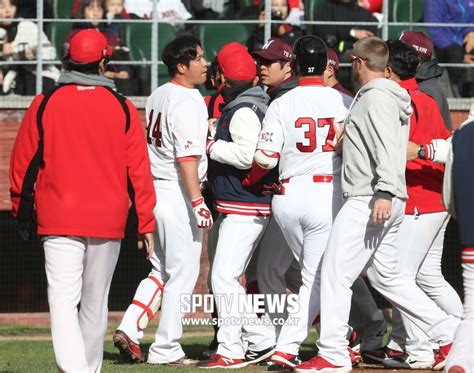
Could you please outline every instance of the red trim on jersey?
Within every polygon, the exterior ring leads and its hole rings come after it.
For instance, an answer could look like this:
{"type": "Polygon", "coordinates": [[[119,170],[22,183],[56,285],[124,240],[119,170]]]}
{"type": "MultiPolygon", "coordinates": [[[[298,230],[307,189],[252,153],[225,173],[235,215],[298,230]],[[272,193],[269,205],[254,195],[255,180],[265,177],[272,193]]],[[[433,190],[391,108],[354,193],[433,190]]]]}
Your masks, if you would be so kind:
{"type": "Polygon", "coordinates": [[[261,149],[257,150],[261,152],[267,157],[270,158],[274,158],[279,159],[280,157],[280,153],[276,152],[271,152],[263,150],[259,150],[261,149]]]}
{"type": "Polygon", "coordinates": [[[474,247],[466,247],[462,249],[462,256],[461,254],[462,262],[465,263],[474,263],[474,247]]]}
{"type": "Polygon", "coordinates": [[[325,86],[324,82],[320,78],[312,77],[301,77],[298,82],[298,86],[325,86]]]}
{"type": "Polygon", "coordinates": [[[176,160],[178,163],[185,162],[196,161],[198,160],[198,156],[186,156],[182,157],[177,157],[176,160]]]}
{"type": "Polygon", "coordinates": [[[228,214],[232,214],[250,216],[271,216],[271,208],[270,204],[251,203],[216,200],[217,207],[217,211],[223,213],[228,214]]]}

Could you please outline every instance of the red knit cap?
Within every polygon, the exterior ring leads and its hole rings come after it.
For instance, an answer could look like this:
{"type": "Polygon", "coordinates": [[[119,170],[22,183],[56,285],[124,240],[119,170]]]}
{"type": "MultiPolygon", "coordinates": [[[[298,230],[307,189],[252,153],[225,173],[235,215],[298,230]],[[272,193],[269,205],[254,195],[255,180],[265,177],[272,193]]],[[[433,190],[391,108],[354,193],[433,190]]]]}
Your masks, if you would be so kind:
{"type": "Polygon", "coordinates": [[[248,50],[241,44],[236,42],[232,42],[223,46],[219,52],[217,56],[217,58],[218,66],[221,67],[224,60],[225,59],[229,56],[230,56],[234,53],[241,52],[245,52],[248,50]]]}
{"type": "Polygon", "coordinates": [[[94,29],[85,29],[74,34],[70,41],[69,55],[72,61],[79,63],[88,63],[97,62],[106,57],[111,56],[112,52],[104,35],[94,29]]]}
{"type": "Polygon", "coordinates": [[[220,66],[221,71],[225,78],[237,81],[246,81],[254,79],[256,75],[256,64],[254,60],[250,54],[246,51],[239,51],[235,52],[223,59],[222,63],[220,66]]]}

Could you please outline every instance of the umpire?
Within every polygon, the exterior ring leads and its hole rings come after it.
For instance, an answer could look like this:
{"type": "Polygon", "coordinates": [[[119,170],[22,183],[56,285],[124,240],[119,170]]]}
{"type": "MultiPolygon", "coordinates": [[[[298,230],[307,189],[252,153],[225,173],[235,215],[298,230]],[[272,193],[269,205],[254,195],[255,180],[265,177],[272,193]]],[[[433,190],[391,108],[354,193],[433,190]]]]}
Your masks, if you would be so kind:
{"type": "Polygon", "coordinates": [[[102,76],[111,52],[104,35],[92,29],[77,32],[71,40],[69,53],[64,59],[66,72],[61,75],[55,88],[50,92],[36,96],[24,117],[11,155],[10,176],[13,212],[24,235],[28,236],[28,228],[33,220],[37,220],[37,234],[41,236],[44,248],[53,344],[58,371],[71,372],[98,372],[101,368],[103,356],[103,345],[107,327],[107,300],[131,201],[135,204],[138,217],[139,248],[143,247],[143,238],[147,241],[147,257],[151,256],[154,244],[152,233],[156,228],[152,211],[156,203],[144,133],[137,111],[131,102],[115,92],[114,82],[102,76]],[[128,194],[128,183],[133,187],[133,197],[128,194]]]}

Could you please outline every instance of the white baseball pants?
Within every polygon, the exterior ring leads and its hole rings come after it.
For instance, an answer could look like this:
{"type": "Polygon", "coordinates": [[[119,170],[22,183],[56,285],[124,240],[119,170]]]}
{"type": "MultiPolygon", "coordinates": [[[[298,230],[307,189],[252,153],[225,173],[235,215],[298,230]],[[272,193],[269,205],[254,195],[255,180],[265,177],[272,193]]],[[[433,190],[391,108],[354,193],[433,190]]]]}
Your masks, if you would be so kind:
{"type": "Polygon", "coordinates": [[[415,283],[400,275],[396,249],[397,235],[404,216],[405,203],[396,197],[392,201],[392,213],[390,219],[382,226],[373,224],[371,217],[373,198],[369,196],[347,198],[335,220],[323,261],[321,273],[321,299],[325,300],[321,303],[321,330],[318,345],[320,355],[335,365],[350,367],[351,363],[347,350],[347,333],[352,291],[351,287],[358,276],[365,270],[372,285],[411,321],[433,339],[442,345],[451,343],[459,320],[442,311],[415,283]]]}
{"type": "Polygon", "coordinates": [[[43,239],[45,258],[45,266],[48,284],[48,299],[50,311],[52,339],[56,362],[59,371],[79,373],[92,372],[100,372],[103,358],[104,339],[107,331],[108,313],[108,296],[113,273],[119,256],[121,240],[65,236],[48,236],[43,239]]]}
{"type": "MultiPolygon", "coordinates": [[[[149,304],[157,290],[157,284],[150,277],[165,285],[163,290],[159,325],[155,334],[155,339],[149,350],[147,363],[160,364],[172,362],[182,358],[185,354],[179,342],[183,332],[182,323],[181,296],[192,294],[199,274],[201,249],[202,245],[202,230],[198,228],[192,209],[191,202],[187,196],[184,185],[180,182],[163,180],[154,180],[157,203],[154,213],[157,224],[157,230],[155,236],[155,252],[151,259],[152,269],[148,277],[141,282],[133,299],[143,304],[149,304]]],[[[144,309],[132,303],[128,308],[118,329],[122,330],[131,338],[136,341],[143,336],[142,331],[138,329],[137,321],[144,309]]]]}
{"type": "Polygon", "coordinates": [[[217,307],[219,318],[226,322],[219,329],[217,337],[219,344],[217,353],[229,358],[244,359],[245,349],[241,339],[244,332],[249,350],[258,351],[271,347],[275,337],[269,335],[270,327],[262,325],[243,326],[243,319],[258,318],[255,313],[240,313],[238,298],[246,295],[245,289],[240,284],[239,279],[244,273],[253,253],[269,222],[269,217],[259,217],[228,214],[223,217],[220,225],[218,241],[212,267],[212,289],[217,301],[217,307]]]}
{"type": "Polygon", "coordinates": [[[288,325],[284,325],[281,329],[277,341],[276,350],[290,354],[297,355],[301,344],[307,336],[320,307],[320,263],[327,244],[333,221],[342,203],[340,177],[334,177],[333,182],[315,182],[312,175],[303,175],[292,178],[284,185],[285,191],[284,195],[275,195],[272,202],[272,210],[275,218],[280,227],[291,250],[299,262],[301,270],[302,284],[299,290],[299,311],[288,315],[288,325]]]}
{"type": "Polygon", "coordinates": [[[447,372],[452,366],[460,366],[468,373],[474,372],[474,263],[468,263],[466,262],[462,264],[463,272],[464,294],[464,312],[463,319],[456,332],[452,348],[449,354],[445,370],[447,372]]]}
{"type": "MultiPolygon", "coordinates": [[[[444,312],[461,320],[463,310],[461,300],[456,292],[444,278],[441,269],[444,235],[449,218],[447,212],[440,212],[420,215],[405,215],[403,222],[400,227],[397,239],[397,251],[401,274],[417,284],[444,312]]],[[[427,335],[418,328],[398,311],[395,307],[393,313],[393,327],[389,347],[398,350],[404,350],[419,361],[430,361],[434,360],[431,343],[427,335]]]]}

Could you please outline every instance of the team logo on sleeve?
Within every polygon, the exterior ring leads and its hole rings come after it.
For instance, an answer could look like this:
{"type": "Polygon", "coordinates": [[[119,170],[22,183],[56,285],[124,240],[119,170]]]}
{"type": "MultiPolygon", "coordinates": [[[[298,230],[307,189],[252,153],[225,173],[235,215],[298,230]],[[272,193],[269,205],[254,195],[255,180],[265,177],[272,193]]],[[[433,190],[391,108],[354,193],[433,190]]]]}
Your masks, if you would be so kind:
{"type": "Polygon", "coordinates": [[[187,140],[185,145],[184,148],[187,149],[191,149],[189,148],[193,147],[194,143],[192,141],[188,140],[187,140]]]}
{"type": "Polygon", "coordinates": [[[261,132],[260,136],[260,140],[263,142],[273,142],[273,138],[272,140],[274,133],[272,132],[261,132]]]}

